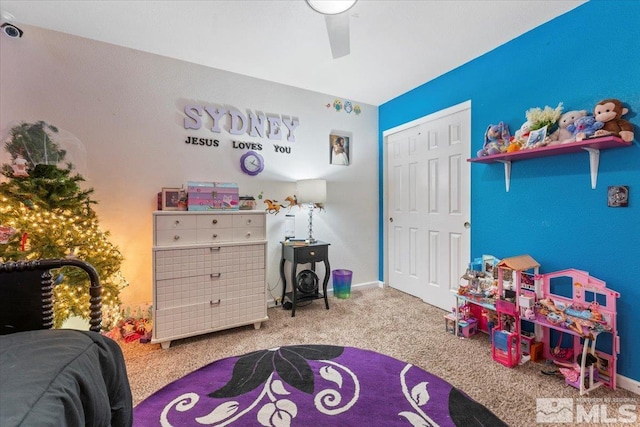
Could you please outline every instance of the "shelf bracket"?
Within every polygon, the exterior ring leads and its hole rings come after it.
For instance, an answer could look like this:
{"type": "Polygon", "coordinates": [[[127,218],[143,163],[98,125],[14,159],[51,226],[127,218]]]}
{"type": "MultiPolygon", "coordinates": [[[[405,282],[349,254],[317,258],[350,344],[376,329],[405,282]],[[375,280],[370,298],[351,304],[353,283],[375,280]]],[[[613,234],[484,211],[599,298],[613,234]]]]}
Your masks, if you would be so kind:
{"type": "Polygon", "coordinates": [[[589,154],[590,169],[591,181],[591,185],[592,189],[596,188],[597,179],[599,164],[600,151],[601,150],[587,147],[583,147],[589,154]]]}
{"type": "Polygon", "coordinates": [[[505,182],[506,192],[509,192],[510,188],[511,167],[511,161],[509,160],[499,160],[497,161],[504,164],[505,182]]]}

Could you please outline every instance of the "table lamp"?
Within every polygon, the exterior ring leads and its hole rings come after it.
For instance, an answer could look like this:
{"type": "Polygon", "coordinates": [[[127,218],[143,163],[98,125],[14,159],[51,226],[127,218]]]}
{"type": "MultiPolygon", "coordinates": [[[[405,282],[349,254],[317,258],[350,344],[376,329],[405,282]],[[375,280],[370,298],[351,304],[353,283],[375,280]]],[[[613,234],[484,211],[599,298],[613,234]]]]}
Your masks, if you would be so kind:
{"type": "Polygon", "coordinates": [[[315,207],[323,207],[323,205],[326,201],[326,181],[321,179],[308,179],[297,181],[297,198],[300,203],[308,205],[309,213],[309,220],[308,231],[309,229],[308,243],[315,243],[318,241],[313,238],[312,223],[313,211],[315,207]]]}

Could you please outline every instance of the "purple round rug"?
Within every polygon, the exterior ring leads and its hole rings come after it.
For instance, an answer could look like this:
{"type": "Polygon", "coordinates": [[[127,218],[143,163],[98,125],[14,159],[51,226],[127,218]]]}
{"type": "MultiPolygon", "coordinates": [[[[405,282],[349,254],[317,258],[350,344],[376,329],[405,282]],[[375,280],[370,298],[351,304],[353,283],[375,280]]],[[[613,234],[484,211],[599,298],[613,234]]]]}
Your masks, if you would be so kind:
{"type": "Polygon", "coordinates": [[[302,345],[263,350],[216,361],[166,386],[142,402],[134,408],[134,426],[146,427],[158,426],[396,426],[506,426],[494,414],[440,378],[412,365],[375,352],[356,348],[320,345],[302,345]]]}

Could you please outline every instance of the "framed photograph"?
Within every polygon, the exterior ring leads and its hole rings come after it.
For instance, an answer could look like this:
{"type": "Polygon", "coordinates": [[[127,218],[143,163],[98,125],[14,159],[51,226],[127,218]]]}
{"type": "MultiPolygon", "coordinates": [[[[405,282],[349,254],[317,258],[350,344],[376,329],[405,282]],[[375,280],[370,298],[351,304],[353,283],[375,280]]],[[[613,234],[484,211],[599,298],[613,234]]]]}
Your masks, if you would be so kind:
{"type": "Polygon", "coordinates": [[[163,210],[171,211],[172,210],[183,210],[180,203],[180,192],[184,190],[178,188],[162,188],[161,196],[162,198],[162,202],[161,206],[163,210]]]}
{"type": "Polygon", "coordinates": [[[538,144],[543,142],[546,137],[547,131],[547,125],[541,128],[530,132],[529,137],[525,146],[525,148],[535,148],[538,144]]]}
{"type": "Polygon", "coordinates": [[[335,165],[339,165],[348,166],[350,163],[350,156],[351,140],[350,136],[333,133],[329,136],[330,143],[329,148],[329,155],[330,164],[335,165]]]}

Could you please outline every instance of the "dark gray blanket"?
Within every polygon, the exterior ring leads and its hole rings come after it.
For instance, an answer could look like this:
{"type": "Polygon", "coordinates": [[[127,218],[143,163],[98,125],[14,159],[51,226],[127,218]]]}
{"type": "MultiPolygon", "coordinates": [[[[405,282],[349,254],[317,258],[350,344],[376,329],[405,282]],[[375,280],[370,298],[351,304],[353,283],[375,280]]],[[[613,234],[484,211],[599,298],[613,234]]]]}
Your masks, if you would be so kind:
{"type": "Polygon", "coordinates": [[[121,348],[116,342],[95,332],[70,330],[52,329],[16,333],[0,336],[0,426],[6,427],[21,426],[70,426],[115,427],[132,425],[132,398],[121,348]]]}

